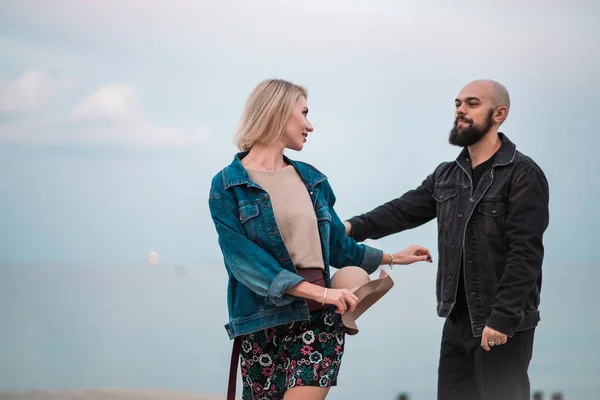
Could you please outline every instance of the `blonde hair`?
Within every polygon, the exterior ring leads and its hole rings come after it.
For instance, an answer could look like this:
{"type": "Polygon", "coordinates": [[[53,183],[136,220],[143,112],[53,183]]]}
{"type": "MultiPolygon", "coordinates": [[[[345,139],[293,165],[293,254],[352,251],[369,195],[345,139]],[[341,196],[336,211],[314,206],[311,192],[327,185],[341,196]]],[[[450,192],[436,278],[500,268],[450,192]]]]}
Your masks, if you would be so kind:
{"type": "Polygon", "coordinates": [[[250,94],[246,102],[244,111],[238,125],[234,141],[240,151],[248,151],[256,144],[269,145],[277,141],[282,135],[286,124],[293,110],[298,99],[302,96],[307,97],[307,92],[306,88],[281,79],[268,79],[259,83],[250,94]]]}

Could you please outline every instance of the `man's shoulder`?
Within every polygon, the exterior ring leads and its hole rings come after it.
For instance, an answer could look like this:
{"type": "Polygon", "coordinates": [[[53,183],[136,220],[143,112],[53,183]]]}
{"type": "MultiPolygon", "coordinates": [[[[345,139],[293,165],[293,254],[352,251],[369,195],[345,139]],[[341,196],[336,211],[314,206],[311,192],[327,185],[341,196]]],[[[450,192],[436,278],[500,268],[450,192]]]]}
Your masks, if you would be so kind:
{"type": "Polygon", "coordinates": [[[504,152],[504,157],[510,153],[510,161],[505,164],[512,168],[514,174],[519,175],[524,172],[533,170],[540,174],[540,175],[544,176],[544,172],[540,166],[533,158],[519,150],[518,149],[515,143],[511,142],[503,133],[501,135],[506,143],[504,143],[500,151],[506,148],[504,152]]]}
{"type": "Polygon", "coordinates": [[[446,171],[456,166],[457,165],[455,160],[444,161],[440,162],[436,168],[435,167],[434,173],[438,173],[446,171]]]}
{"type": "Polygon", "coordinates": [[[434,170],[433,174],[434,180],[436,180],[442,177],[447,176],[450,174],[454,174],[457,168],[459,168],[459,167],[455,160],[451,160],[453,161],[443,161],[437,165],[437,166],[434,170]]]}
{"type": "Polygon", "coordinates": [[[545,173],[541,167],[532,157],[521,152],[517,150],[515,152],[515,156],[513,161],[514,175],[519,176],[528,171],[532,170],[536,172],[545,179],[545,173]]]}
{"type": "Polygon", "coordinates": [[[527,167],[535,168],[540,170],[541,171],[542,170],[538,163],[530,156],[516,149],[515,154],[514,163],[520,166],[527,167]]]}

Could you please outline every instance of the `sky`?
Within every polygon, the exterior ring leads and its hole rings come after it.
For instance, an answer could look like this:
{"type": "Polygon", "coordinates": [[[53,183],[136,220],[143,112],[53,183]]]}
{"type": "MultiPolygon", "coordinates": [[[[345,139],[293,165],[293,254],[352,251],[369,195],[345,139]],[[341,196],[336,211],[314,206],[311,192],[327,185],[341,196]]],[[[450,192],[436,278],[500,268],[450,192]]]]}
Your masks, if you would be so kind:
{"type": "MultiPolygon", "coordinates": [[[[584,399],[598,389],[600,324],[593,306],[598,279],[598,256],[600,183],[593,160],[600,142],[596,130],[600,86],[599,5],[591,1],[516,2],[371,1],[206,0],[6,1],[0,3],[0,314],[6,339],[0,343],[0,389],[99,387],[161,387],[219,394],[225,388],[230,346],[224,331],[226,275],[208,207],[209,182],[235,155],[232,137],[247,95],[260,80],[277,76],[308,87],[309,118],[315,128],[302,152],[287,152],[288,156],[311,163],[327,175],[337,196],[336,211],[343,219],[364,212],[417,186],[440,162],[454,159],[460,149],[448,145],[447,136],[453,122],[454,100],[461,87],[473,79],[488,78],[503,82],[511,95],[511,111],[501,130],[542,167],[550,182],[550,225],[547,232],[541,319],[531,371],[533,388],[564,391],[570,399],[584,399]],[[158,266],[146,265],[149,251],[160,255],[158,266]]],[[[331,392],[332,399],[373,392],[390,399],[400,390],[410,391],[415,399],[434,398],[441,319],[435,315],[435,264],[394,268],[395,289],[364,318],[362,334],[349,340],[339,387],[331,392]],[[378,372],[363,368],[366,362],[381,366],[378,372]]],[[[399,251],[413,242],[430,248],[437,255],[435,222],[371,243],[387,251],[399,251]]]]}

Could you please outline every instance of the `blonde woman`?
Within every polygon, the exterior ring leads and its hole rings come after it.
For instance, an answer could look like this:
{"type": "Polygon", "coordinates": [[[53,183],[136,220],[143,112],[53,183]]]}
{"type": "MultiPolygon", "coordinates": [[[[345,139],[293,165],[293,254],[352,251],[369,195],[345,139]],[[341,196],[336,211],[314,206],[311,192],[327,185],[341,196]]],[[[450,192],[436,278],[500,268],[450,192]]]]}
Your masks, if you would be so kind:
{"type": "Polygon", "coordinates": [[[209,198],[209,205],[229,278],[227,298],[229,319],[226,329],[231,340],[235,338],[230,375],[229,397],[234,397],[238,352],[240,356],[244,399],[325,399],[330,388],[336,385],[344,349],[345,329],[339,318],[343,313],[354,311],[358,298],[348,289],[331,289],[329,267],[359,266],[371,275],[381,264],[410,264],[417,261],[432,261],[427,248],[413,246],[394,254],[385,254],[380,250],[361,244],[346,236],[344,225],[334,210],[335,196],[325,175],[309,164],[291,160],[283,154],[285,149],[301,151],[314,128],[308,120],[307,92],[305,88],[283,80],[272,79],[261,82],[249,95],[236,139],[239,150],[232,162],[213,177],[209,198]]]}

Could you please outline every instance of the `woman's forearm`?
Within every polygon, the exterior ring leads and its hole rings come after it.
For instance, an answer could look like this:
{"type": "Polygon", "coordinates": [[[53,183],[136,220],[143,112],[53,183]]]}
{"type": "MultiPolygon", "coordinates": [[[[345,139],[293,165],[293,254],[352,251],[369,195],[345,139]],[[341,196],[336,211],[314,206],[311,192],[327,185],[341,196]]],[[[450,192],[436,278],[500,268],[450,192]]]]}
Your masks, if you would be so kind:
{"type": "Polygon", "coordinates": [[[287,294],[312,300],[322,302],[324,295],[324,287],[320,286],[304,281],[290,289],[285,292],[287,294]]]}

